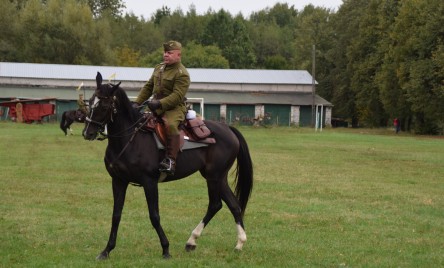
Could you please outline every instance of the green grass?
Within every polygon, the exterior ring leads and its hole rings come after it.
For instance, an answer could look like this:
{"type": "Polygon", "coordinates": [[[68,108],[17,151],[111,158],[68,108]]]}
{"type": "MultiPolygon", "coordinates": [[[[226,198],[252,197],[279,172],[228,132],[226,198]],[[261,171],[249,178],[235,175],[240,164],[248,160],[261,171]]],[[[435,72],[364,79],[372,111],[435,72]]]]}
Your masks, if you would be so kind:
{"type": "Polygon", "coordinates": [[[160,204],[162,224],[169,238],[172,259],[163,261],[158,238],[149,221],[143,190],[138,187],[129,187],[116,247],[108,261],[100,262],[94,259],[105,246],[110,228],[112,198],[110,179],[103,165],[103,158],[106,142],[87,142],[80,135],[82,124],[74,124],[76,136],[65,137],[56,124],[31,125],[0,122],[0,203],[1,211],[0,224],[2,239],[0,246],[0,267],[303,267],[444,267],[444,139],[438,138],[394,134],[383,130],[326,129],[321,133],[315,133],[313,129],[287,128],[239,128],[249,143],[255,169],[255,188],[245,216],[245,222],[248,240],[242,252],[235,252],[236,235],[235,224],[226,206],[217,214],[198,241],[196,252],[185,252],[184,247],[191,231],[203,217],[207,205],[206,184],[198,174],[184,180],[160,185],[160,204]]]}

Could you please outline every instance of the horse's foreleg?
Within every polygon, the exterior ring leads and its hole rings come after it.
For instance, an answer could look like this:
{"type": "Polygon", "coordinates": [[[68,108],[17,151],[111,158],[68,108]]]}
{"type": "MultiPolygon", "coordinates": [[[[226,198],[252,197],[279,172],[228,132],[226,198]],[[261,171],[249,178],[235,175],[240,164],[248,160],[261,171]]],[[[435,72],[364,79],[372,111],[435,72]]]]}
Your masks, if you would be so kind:
{"type": "Polygon", "coordinates": [[[123,208],[125,199],[126,192],[128,184],[121,181],[121,180],[113,178],[112,183],[114,203],[113,210],[112,220],[112,224],[108,242],[105,248],[96,258],[98,260],[103,260],[108,258],[111,251],[115,248],[116,244],[118,229],[121,218],[123,208]]]}
{"type": "Polygon", "coordinates": [[[156,231],[158,235],[162,249],[163,258],[167,259],[171,257],[169,250],[169,242],[165,233],[160,223],[160,218],[158,200],[158,188],[157,181],[154,181],[154,179],[149,179],[149,181],[144,187],[145,194],[147,202],[150,220],[152,225],[156,231]]]}
{"type": "Polygon", "coordinates": [[[209,199],[209,203],[206,214],[203,219],[192,232],[187,242],[185,247],[186,251],[190,251],[194,250],[197,246],[196,240],[200,237],[205,227],[215,215],[222,207],[219,185],[219,181],[215,180],[208,180],[207,178],[207,183],[209,199]]]}

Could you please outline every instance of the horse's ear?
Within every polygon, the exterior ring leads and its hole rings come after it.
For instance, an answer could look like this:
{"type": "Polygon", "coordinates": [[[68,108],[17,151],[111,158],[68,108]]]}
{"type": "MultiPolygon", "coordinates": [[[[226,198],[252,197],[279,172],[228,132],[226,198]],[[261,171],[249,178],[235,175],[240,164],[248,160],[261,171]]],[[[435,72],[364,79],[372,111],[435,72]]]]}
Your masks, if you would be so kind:
{"type": "Polygon", "coordinates": [[[113,95],[114,93],[119,87],[121,83],[120,81],[118,84],[114,85],[112,85],[111,91],[113,95]]]}
{"type": "Polygon", "coordinates": [[[100,72],[97,72],[96,81],[97,87],[98,89],[101,85],[103,80],[102,78],[102,74],[101,76],[100,72]]]}

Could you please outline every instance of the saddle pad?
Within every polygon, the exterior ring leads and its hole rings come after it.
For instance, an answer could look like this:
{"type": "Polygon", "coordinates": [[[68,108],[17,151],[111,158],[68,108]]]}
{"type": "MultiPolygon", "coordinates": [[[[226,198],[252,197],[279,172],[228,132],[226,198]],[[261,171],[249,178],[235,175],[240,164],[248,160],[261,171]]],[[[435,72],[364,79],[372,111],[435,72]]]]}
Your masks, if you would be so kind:
{"type": "MultiPolygon", "coordinates": [[[[186,138],[184,141],[184,144],[181,149],[182,151],[185,150],[193,149],[202,147],[206,147],[210,144],[206,143],[204,143],[188,141],[186,138]]],[[[159,150],[164,150],[165,148],[165,147],[160,141],[157,135],[155,133],[154,136],[157,146],[159,150]]]]}

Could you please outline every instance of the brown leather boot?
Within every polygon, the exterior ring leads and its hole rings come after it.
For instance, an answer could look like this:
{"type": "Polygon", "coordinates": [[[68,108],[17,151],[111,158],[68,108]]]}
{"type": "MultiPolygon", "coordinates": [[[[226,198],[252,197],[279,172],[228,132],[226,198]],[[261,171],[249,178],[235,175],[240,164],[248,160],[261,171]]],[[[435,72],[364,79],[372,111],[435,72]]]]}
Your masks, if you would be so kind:
{"type": "Polygon", "coordinates": [[[167,139],[168,140],[166,156],[164,160],[160,163],[159,167],[159,171],[167,173],[169,175],[174,175],[176,164],[176,160],[180,145],[180,135],[169,135],[167,139]]]}

